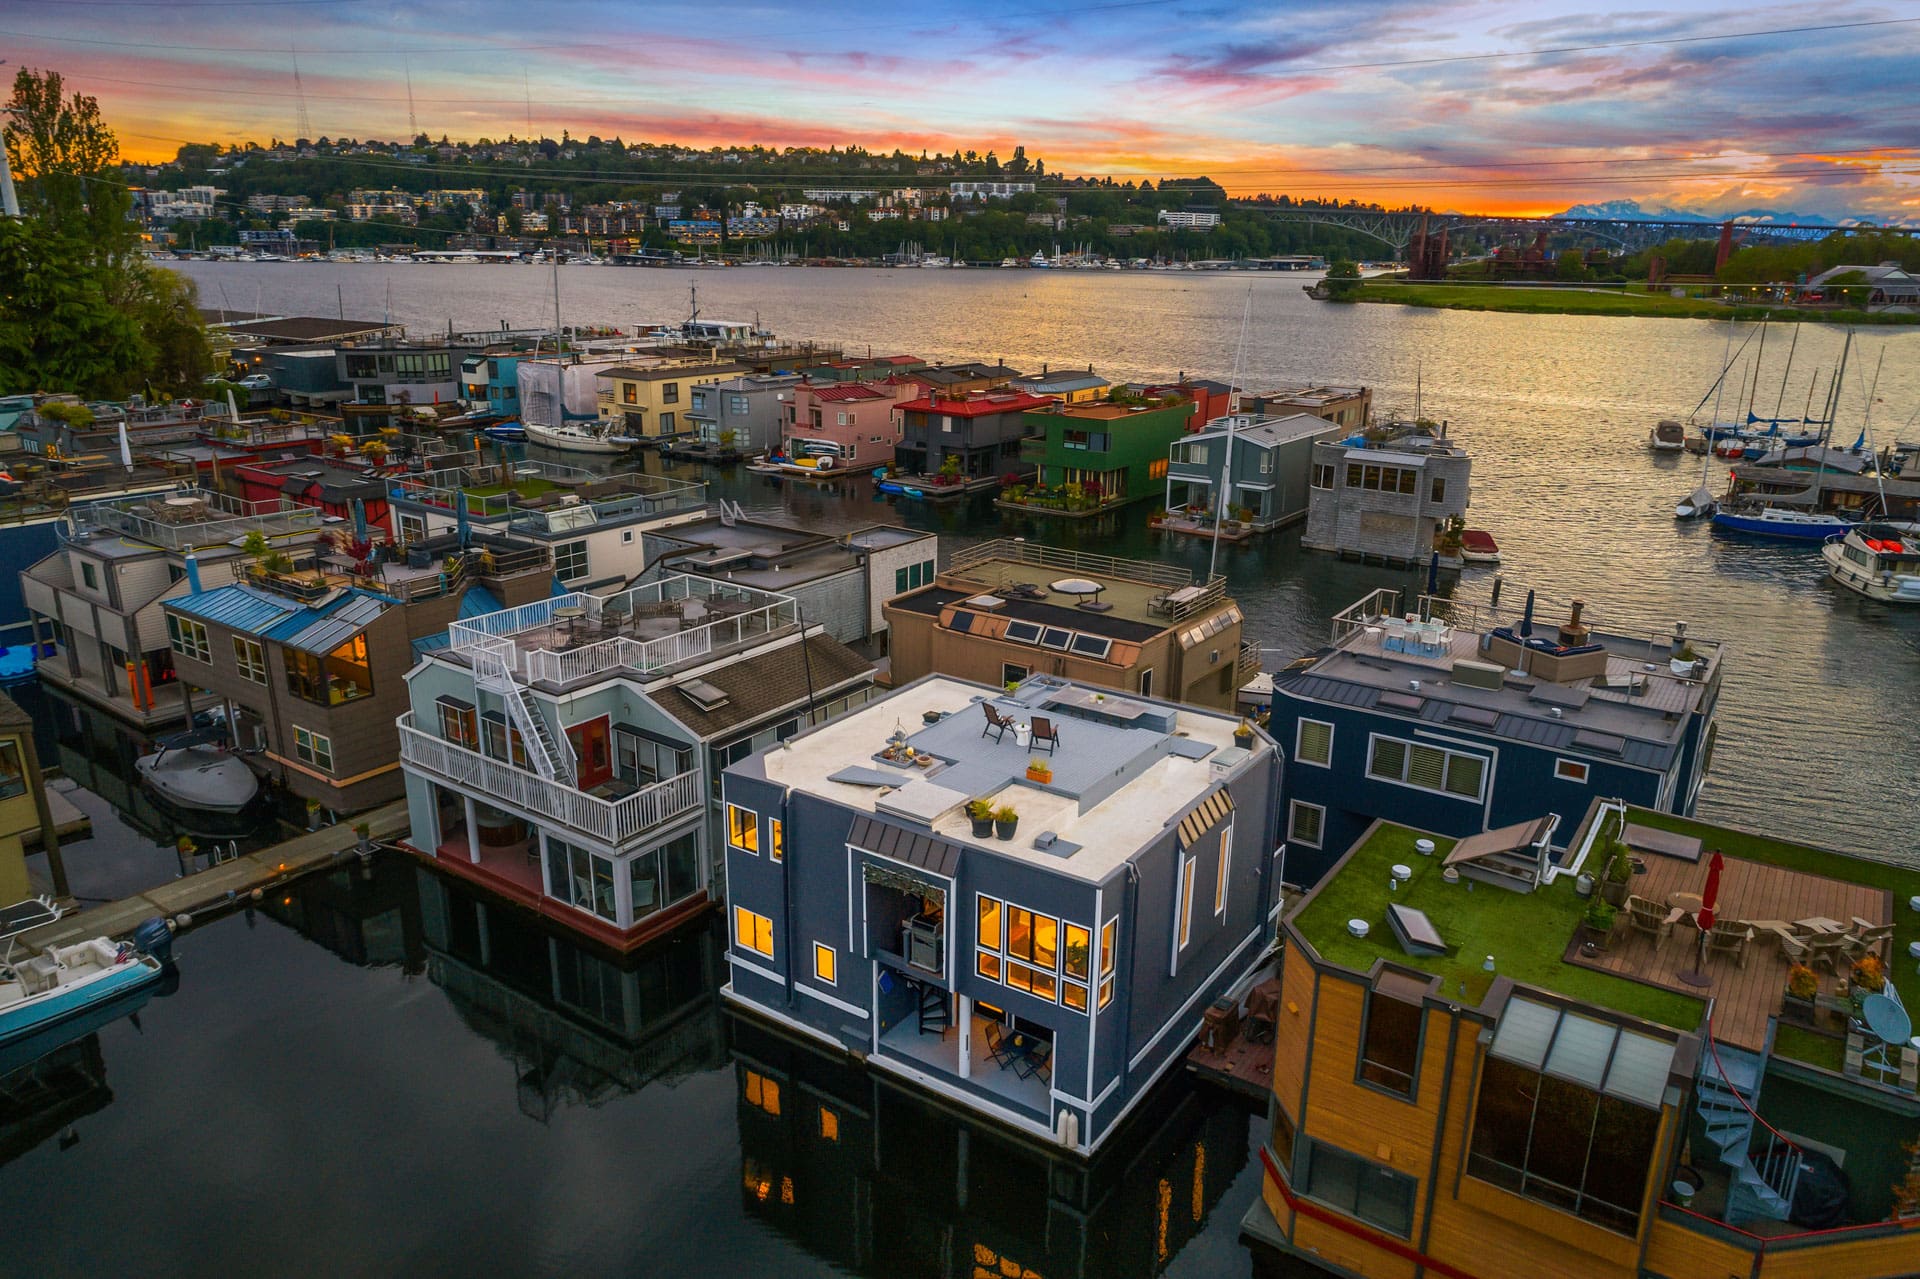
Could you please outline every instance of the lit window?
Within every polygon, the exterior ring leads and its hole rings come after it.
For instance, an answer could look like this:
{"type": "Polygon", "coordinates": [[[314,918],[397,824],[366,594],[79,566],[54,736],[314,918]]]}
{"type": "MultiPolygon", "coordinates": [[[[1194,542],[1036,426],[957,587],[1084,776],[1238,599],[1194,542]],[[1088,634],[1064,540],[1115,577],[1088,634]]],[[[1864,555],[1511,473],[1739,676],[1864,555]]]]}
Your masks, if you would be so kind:
{"type": "Polygon", "coordinates": [[[299,759],[327,772],[331,772],[333,767],[330,738],[296,726],[294,732],[295,754],[299,759]]]}
{"type": "Polygon", "coordinates": [[[814,969],[816,978],[830,985],[836,984],[836,952],[826,944],[814,943],[814,969]]]}
{"type": "Polygon", "coordinates": [[[735,906],[734,917],[735,943],[743,949],[749,950],[768,958],[772,956],[771,919],[741,907],[735,906]]]}
{"type": "Polygon", "coordinates": [[[1183,949],[1190,941],[1194,885],[1197,859],[1183,856],[1180,874],[1181,880],[1179,888],[1178,947],[1183,949]]]}
{"type": "Polygon", "coordinates": [[[1230,877],[1231,851],[1230,837],[1232,827],[1228,826],[1221,834],[1219,856],[1217,866],[1214,911],[1215,915],[1223,915],[1226,907],[1229,881],[1230,877]]]}
{"type": "Polygon", "coordinates": [[[258,684],[265,684],[267,680],[267,668],[262,647],[258,641],[239,636],[233,636],[233,645],[236,664],[243,678],[258,684]]]}
{"type": "Polygon", "coordinates": [[[839,1123],[837,1113],[822,1105],[818,1110],[819,1134],[823,1140],[837,1142],[839,1135],[839,1123]]]}
{"type": "Polygon", "coordinates": [[[783,822],[778,819],[769,819],[769,843],[768,854],[772,861],[784,861],[783,822]]]}
{"type": "Polygon", "coordinates": [[[979,898],[979,917],[978,944],[983,948],[997,950],[1001,948],[1001,919],[1002,903],[996,899],[983,896],[979,898]]]}
{"type": "Polygon", "coordinates": [[[1583,784],[1587,782],[1590,770],[1589,765],[1583,762],[1564,759],[1557,759],[1555,767],[1555,779],[1583,784]]]}
{"type": "Polygon", "coordinates": [[[742,851],[757,854],[759,847],[757,814],[737,805],[727,804],[729,844],[742,851]]]}
{"type": "Polygon", "coordinates": [[[167,620],[170,647],[176,654],[194,658],[203,662],[211,662],[211,649],[206,628],[199,622],[169,614],[167,620]]]}

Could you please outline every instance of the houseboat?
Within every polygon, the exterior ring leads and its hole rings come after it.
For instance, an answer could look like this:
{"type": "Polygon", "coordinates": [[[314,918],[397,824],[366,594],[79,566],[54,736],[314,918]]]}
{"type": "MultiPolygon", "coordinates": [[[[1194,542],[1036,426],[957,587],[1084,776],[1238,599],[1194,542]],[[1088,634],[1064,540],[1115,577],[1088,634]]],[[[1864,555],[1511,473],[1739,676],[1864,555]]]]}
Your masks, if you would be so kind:
{"type": "Polygon", "coordinates": [[[1855,527],[1839,537],[1829,539],[1821,548],[1832,579],[1851,590],[1884,603],[1920,604],[1920,525],[1906,522],[1872,522],[1855,527]]]}

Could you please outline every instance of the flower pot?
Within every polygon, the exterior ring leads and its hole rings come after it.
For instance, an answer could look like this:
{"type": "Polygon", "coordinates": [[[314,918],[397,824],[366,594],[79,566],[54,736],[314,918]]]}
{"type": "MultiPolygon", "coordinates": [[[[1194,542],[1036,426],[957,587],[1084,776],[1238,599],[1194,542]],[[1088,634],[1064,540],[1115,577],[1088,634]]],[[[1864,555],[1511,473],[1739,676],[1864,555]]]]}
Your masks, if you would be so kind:
{"type": "Polygon", "coordinates": [[[1252,750],[1255,738],[1253,733],[1236,731],[1233,736],[1235,746],[1244,749],[1252,750]]]}
{"type": "Polygon", "coordinates": [[[985,818],[971,818],[972,834],[974,838],[983,839],[991,837],[994,832],[994,823],[991,817],[985,818]]]}
{"type": "Polygon", "coordinates": [[[1046,769],[1037,769],[1029,767],[1025,773],[1028,780],[1043,784],[1051,783],[1052,778],[1051,770],[1046,769]]]}
{"type": "Polygon", "coordinates": [[[1603,883],[1601,890],[1603,900],[1616,907],[1623,907],[1629,892],[1628,882],[1609,879],[1603,883]]]}
{"type": "Polygon", "coordinates": [[[993,823],[995,837],[1000,840],[1011,840],[1017,828],[1018,818],[1008,821],[994,821],[993,823]]]}

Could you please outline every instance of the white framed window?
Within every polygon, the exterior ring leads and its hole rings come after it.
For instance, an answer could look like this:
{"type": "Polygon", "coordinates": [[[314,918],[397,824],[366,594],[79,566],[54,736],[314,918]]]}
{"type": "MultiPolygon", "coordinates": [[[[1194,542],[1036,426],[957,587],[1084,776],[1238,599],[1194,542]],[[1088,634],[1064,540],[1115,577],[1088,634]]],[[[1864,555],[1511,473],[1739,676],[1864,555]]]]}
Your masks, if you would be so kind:
{"type": "Polygon", "coordinates": [[[1458,752],[1437,746],[1377,735],[1370,737],[1368,772],[1369,777],[1478,803],[1483,797],[1487,761],[1485,757],[1458,752]]]}
{"type": "Polygon", "coordinates": [[[1555,779],[1583,784],[1587,782],[1590,774],[1590,766],[1584,762],[1561,758],[1555,760],[1555,779]]]}
{"type": "Polygon", "coordinates": [[[1176,958],[1178,952],[1190,943],[1194,889],[1198,859],[1190,854],[1183,854],[1179,871],[1176,958]]]}
{"type": "Polygon", "coordinates": [[[1291,802],[1289,814],[1289,841],[1310,848],[1319,849],[1323,846],[1325,807],[1296,800],[1291,802]]]}
{"type": "Polygon", "coordinates": [[[814,974],[816,979],[828,985],[836,985],[837,963],[837,952],[831,947],[823,943],[815,942],[814,947],[814,974]]]}
{"type": "Polygon", "coordinates": [[[736,945],[742,949],[771,958],[773,951],[771,935],[771,919],[737,905],[734,909],[734,940],[736,945]]]}
{"type": "Polygon", "coordinates": [[[202,662],[211,662],[211,650],[206,627],[199,622],[169,614],[167,620],[170,647],[177,654],[194,658],[202,662]]]}
{"type": "Polygon", "coordinates": [[[1087,927],[983,894],[976,894],[976,973],[983,978],[1084,1014],[1088,1012],[1092,961],[1091,937],[1087,927]]]}
{"type": "Polygon", "coordinates": [[[296,757],[325,772],[333,772],[333,760],[330,738],[296,726],[294,730],[294,747],[296,757]]]}
{"type": "Polygon", "coordinates": [[[757,855],[759,851],[759,833],[758,816],[754,811],[729,803],[726,807],[727,817],[728,841],[731,846],[741,851],[757,855]]]}
{"type": "Polygon", "coordinates": [[[1297,763],[1306,764],[1322,767],[1330,767],[1335,726],[1329,722],[1302,718],[1297,724],[1294,758],[1297,763]]]}
{"type": "Polygon", "coordinates": [[[622,531],[622,544],[631,544],[634,539],[634,530],[628,529],[622,531]]]}
{"type": "Polygon", "coordinates": [[[1219,847],[1219,855],[1217,864],[1214,909],[1215,916],[1224,916],[1226,910],[1231,870],[1233,826],[1229,824],[1222,830],[1219,847]]]}
{"type": "Polygon", "coordinates": [[[1100,935],[1099,984],[1098,1007],[1105,1008],[1112,999],[1117,965],[1115,952],[1117,937],[1118,916],[1107,920],[1101,927],[1100,935]]]}
{"type": "Polygon", "coordinates": [[[235,635],[232,639],[236,664],[242,677],[257,684],[266,684],[268,678],[266,662],[262,646],[258,641],[235,635]]]}
{"type": "Polygon", "coordinates": [[[583,539],[559,544],[554,547],[554,562],[556,576],[563,582],[576,580],[586,577],[589,571],[588,548],[587,541],[583,539]]]}

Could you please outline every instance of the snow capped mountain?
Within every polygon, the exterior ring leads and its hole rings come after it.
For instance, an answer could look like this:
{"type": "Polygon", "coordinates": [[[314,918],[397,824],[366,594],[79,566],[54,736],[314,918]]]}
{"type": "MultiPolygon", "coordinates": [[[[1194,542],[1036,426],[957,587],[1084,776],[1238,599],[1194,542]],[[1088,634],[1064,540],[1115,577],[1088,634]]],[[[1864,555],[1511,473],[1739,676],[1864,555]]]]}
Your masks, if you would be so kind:
{"type": "Polygon", "coordinates": [[[1760,208],[1741,209],[1715,214],[1666,207],[1644,208],[1636,200],[1623,199],[1596,203],[1575,205],[1553,217],[1588,218],[1623,221],[1660,221],[1720,223],[1725,221],[1796,224],[1849,225],[1869,220],[1848,216],[1842,218],[1760,208]]]}

